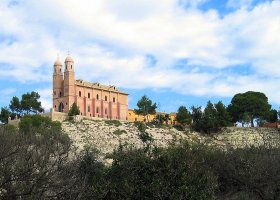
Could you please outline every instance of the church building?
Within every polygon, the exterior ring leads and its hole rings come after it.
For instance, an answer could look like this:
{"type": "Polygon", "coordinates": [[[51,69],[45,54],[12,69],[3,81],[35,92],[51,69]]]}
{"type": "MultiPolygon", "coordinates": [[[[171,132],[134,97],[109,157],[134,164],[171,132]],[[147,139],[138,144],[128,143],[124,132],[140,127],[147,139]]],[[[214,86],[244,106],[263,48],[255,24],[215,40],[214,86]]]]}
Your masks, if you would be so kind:
{"type": "Polygon", "coordinates": [[[89,117],[96,117],[108,119],[128,120],[128,94],[116,88],[116,86],[110,85],[103,85],[99,83],[92,83],[81,80],[76,80],[75,77],[74,67],[74,63],[73,59],[69,56],[67,56],[64,63],[64,73],[63,70],[63,66],[59,59],[56,60],[54,64],[53,79],[53,111],[59,112],[68,113],[73,103],[75,102],[79,108],[81,115],[89,117]]]}

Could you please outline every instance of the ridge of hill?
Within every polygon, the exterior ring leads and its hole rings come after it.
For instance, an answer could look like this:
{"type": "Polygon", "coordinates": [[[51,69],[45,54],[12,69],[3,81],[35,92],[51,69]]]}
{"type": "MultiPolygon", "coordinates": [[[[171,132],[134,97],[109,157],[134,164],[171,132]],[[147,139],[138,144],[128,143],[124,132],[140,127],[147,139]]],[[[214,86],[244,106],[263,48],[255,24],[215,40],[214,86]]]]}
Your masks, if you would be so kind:
{"type": "MultiPolygon", "coordinates": [[[[69,135],[78,151],[82,150],[86,146],[93,146],[98,151],[99,159],[107,164],[109,164],[113,161],[105,158],[106,155],[111,153],[121,145],[129,145],[137,148],[142,147],[145,145],[139,136],[141,132],[140,132],[135,123],[129,122],[110,121],[104,120],[91,120],[85,119],[79,122],[74,122],[66,121],[62,123],[62,130],[69,135]]],[[[152,137],[151,146],[166,147],[171,143],[178,142],[182,140],[187,140],[191,142],[195,142],[204,143],[208,145],[214,145],[223,148],[242,148],[246,146],[259,145],[271,145],[275,146],[280,144],[280,135],[277,129],[259,128],[239,128],[235,127],[223,128],[222,131],[216,134],[206,135],[188,130],[184,131],[179,131],[173,127],[164,125],[162,128],[151,127],[147,126],[146,132],[152,137]]]]}

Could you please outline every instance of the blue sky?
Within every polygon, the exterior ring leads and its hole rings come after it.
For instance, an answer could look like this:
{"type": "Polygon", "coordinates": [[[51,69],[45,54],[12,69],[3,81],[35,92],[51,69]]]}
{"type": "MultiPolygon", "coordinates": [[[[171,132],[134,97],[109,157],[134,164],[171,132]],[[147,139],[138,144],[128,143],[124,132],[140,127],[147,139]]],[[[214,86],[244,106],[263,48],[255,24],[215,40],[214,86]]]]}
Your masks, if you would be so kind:
{"type": "Polygon", "coordinates": [[[215,102],[220,100],[228,105],[234,94],[249,91],[260,91],[266,94],[274,108],[278,109],[280,105],[280,1],[257,0],[133,0],[100,1],[96,0],[0,0],[0,7],[0,107],[8,105],[11,98],[26,92],[36,91],[40,93],[43,105],[47,111],[52,105],[52,76],[53,64],[58,55],[63,62],[69,51],[75,62],[76,79],[115,85],[129,93],[129,107],[134,109],[141,96],[145,94],[155,102],[160,104],[159,111],[172,112],[176,111],[181,104],[189,108],[193,105],[199,105],[204,106],[208,100],[215,102]]]}

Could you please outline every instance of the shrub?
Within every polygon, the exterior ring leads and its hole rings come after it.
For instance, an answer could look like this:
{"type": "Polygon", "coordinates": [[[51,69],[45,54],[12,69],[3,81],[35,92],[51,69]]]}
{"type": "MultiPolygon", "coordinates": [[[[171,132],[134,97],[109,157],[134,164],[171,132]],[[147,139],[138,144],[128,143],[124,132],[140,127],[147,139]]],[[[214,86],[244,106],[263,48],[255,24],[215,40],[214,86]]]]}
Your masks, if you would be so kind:
{"type": "Polygon", "coordinates": [[[105,123],[109,125],[112,125],[118,127],[122,125],[122,123],[120,121],[116,120],[106,120],[105,123]]]}
{"type": "Polygon", "coordinates": [[[124,133],[128,133],[124,130],[122,130],[118,129],[114,131],[113,134],[118,135],[118,136],[123,134],[124,133]]]}
{"type": "Polygon", "coordinates": [[[79,108],[75,102],[74,102],[71,107],[68,114],[70,116],[80,115],[80,111],[79,108]]]}

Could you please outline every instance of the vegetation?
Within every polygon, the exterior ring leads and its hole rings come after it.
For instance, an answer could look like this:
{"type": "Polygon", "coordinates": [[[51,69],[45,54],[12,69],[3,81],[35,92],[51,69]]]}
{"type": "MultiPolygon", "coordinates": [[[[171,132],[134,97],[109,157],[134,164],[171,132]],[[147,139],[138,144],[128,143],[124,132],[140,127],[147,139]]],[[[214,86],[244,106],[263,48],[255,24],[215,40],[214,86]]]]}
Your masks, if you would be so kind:
{"type": "MultiPolygon", "coordinates": [[[[167,149],[148,146],[152,140],[146,130],[147,126],[143,123],[137,123],[140,132],[139,136],[146,145],[142,148],[137,148],[121,146],[109,157],[113,159],[112,166],[104,166],[97,158],[97,151],[89,145],[81,153],[75,153],[71,146],[71,142],[68,136],[61,131],[61,123],[53,122],[48,118],[37,115],[27,115],[22,118],[19,129],[9,125],[0,125],[0,199],[203,199],[279,199],[280,186],[279,182],[280,150],[279,145],[273,147],[267,141],[263,146],[240,149],[229,149],[223,151],[215,147],[183,141],[178,144],[171,144],[167,149]]],[[[206,110],[200,113],[216,111],[218,113],[217,105],[209,102],[206,110]]]]}
{"type": "Polygon", "coordinates": [[[9,108],[6,107],[2,108],[1,109],[0,119],[2,123],[7,123],[8,121],[8,117],[14,118],[16,116],[20,117],[25,114],[29,114],[42,113],[44,110],[41,105],[41,104],[40,100],[39,102],[40,96],[37,92],[32,91],[31,93],[27,93],[23,94],[21,100],[18,97],[14,96],[10,102],[9,108]]]}
{"type": "Polygon", "coordinates": [[[105,120],[105,122],[106,124],[118,127],[122,125],[122,123],[118,120],[105,120]]]}
{"type": "Polygon", "coordinates": [[[80,115],[80,111],[79,108],[75,102],[74,102],[71,107],[69,111],[68,116],[73,116],[80,115]]]}
{"type": "Polygon", "coordinates": [[[249,92],[241,93],[237,94],[232,98],[231,103],[228,107],[228,110],[232,117],[232,122],[239,122],[243,124],[247,122],[248,121],[250,121],[251,125],[251,127],[254,127],[254,120],[257,120],[259,125],[263,120],[270,120],[271,106],[268,102],[268,99],[265,94],[259,92],[247,91],[249,92]]]}
{"type": "Polygon", "coordinates": [[[118,129],[114,131],[113,134],[118,135],[118,136],[124,134],[122,133],[127,133],[126,130],[122,130],[118,129]]]}
{"type": "Polygon", "coordinates": [[[177,112],[176,117],[176,121],[182,125],[184,126],[188,124],[191,124],[192,118],[191,114],[187,109],[185,106],[180,106],[177,112]]]}
{"type": "Polygon", "coordinates": [[[143,115],[146,121],[148,121],[149,120],[147,116],[150,114],[154,114],[156,113],[156,109],[157,107],[156,103],[153,104],[151,100],[145,95],[138,101],[137,105],[138,107],[139,108],[134,110],[136,114],[141,115],[143,115]]]}
{"type": "Polygon", "coordinates": [[[210,133],[219,131],[222,127],[225,127],[231,124],[230,121],[230,116],[222,102],[218,102],[217,104],[214,104],[209,101],[203,112],[200,107],[192,107],[192,118],[193,122],[191,126],[195,131],[206,133],[210,133]]]}
{"type": "Polygon", "coordinates": [[[69,165],[68,156],[71,145],[71,142],[68,136],[62,133],[59,124],[50,122],[49,119],[34,115],[34,117],[22,117],[24,123],[21,123],[20,129],[7,125],[0,125],[0,199],[41,199],[59,197],[71,187],[73,183],[68,182],[71,175],[68,169],[69,165]]]}

